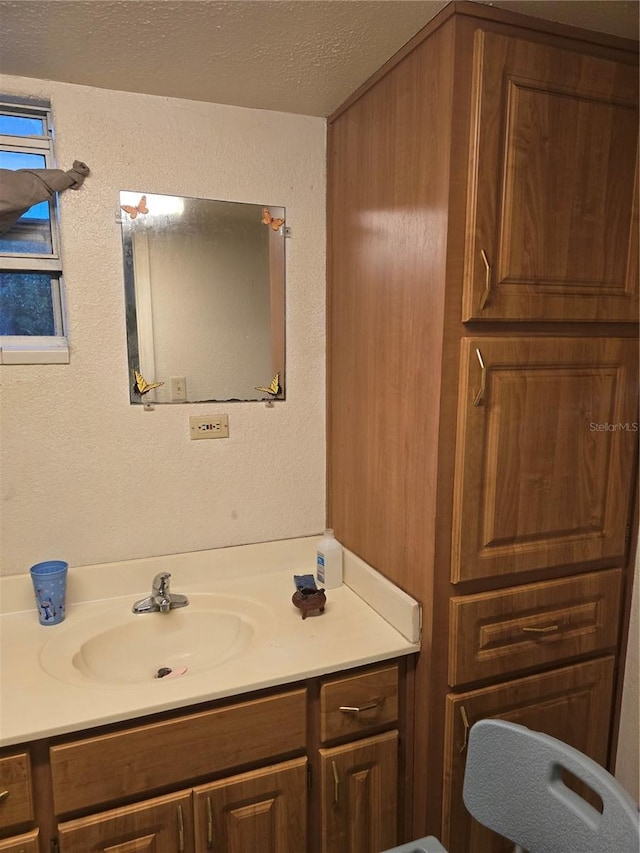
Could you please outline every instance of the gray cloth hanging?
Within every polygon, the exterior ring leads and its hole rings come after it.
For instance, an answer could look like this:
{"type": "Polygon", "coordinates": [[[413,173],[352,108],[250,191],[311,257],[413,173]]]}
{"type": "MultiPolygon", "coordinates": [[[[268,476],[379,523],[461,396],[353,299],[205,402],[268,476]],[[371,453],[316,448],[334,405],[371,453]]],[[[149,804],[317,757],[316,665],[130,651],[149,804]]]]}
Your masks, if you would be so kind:
{"type": "Polygon", "coordinates": [[[36,203],[52,200],[54,193],[69,189],[78,189],[90,171],[89,167],[83,162],[76,160],[73,164],[73,168],[65,172],[59,169],[26,169],[14,170],[0,169],[0,233],[6,233],[25,212],[36,203]]]}

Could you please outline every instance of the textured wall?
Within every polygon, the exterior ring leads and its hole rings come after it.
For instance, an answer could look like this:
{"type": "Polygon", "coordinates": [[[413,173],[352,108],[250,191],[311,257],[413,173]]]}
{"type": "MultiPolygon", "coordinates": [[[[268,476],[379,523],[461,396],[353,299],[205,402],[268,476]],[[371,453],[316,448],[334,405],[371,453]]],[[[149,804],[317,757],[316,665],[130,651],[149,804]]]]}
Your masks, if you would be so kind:
{"type": "Polygon", "coordinates": [[[626,788],[636,801],[640,803],[640,694],[639,689],[640,653],[640,547],[636,556],[635,575],[629,631],[629,637],[625,667],[618,747],[615,774],[620,783],[626,788]]]}
{"type": "Polygon", "coordinates": [[[0,404],[1,574],[24,573],[34,561],[59,557],[80,565],[315,534],[323,529],[325,506],[325,125],[323,119],[0,76],[0,92],[52,99],[58,165],[67,169],[75,157],[88,162],[93,172],[81,190],[60,196],[64,266],[71,355],[70,365],[2,366],[0,404]],[[287,241],[287,401],[270,409],[259,403],[167,405],[150,412],[129,404],[120,231],[116,218],[119,189],[144,186],[153,192],[286,206],[292,238],[287,241]],[[229,413],[231,438],[209,442],[189,442],[188,414],[229,413]]]}

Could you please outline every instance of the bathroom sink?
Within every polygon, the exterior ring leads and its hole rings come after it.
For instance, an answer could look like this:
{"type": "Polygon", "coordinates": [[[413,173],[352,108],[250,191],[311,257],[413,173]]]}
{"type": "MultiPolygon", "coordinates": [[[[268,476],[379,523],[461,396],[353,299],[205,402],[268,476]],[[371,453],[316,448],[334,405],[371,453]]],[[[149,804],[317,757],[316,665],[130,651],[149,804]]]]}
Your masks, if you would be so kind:
{"type": "Polygon", "coordinates": [[[170,683],[176,679],[190,677],[211,669],[230,659],[239,657],[251,647],[272,635],[275,630],[275,618],[271,610],[255,600],[243,597],[201,593],[189,595],[189,606],[164,613],[157,612],[140,614],[131,613],[131,600],[121,598],[89,605],[92,613],[72,614],[43,647],[40,658],[41,666],[54,678],[72,683],[111,686],[128,686],[170,683]]]}

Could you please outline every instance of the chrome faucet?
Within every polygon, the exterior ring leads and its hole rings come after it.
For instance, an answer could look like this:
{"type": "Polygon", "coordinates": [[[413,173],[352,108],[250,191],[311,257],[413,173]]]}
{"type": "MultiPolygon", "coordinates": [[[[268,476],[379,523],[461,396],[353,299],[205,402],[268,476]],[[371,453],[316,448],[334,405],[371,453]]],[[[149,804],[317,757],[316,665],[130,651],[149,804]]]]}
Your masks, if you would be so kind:
{"type": "Polygon", "coordinates": [[[134,603],[132,610],[135,613],[142,613],[157,612],[166,613],[173,609],[184,607],[190,603],[185,595],[170,593],[170,573],[160,573],[153,578],[151,595],[134,603]]]}

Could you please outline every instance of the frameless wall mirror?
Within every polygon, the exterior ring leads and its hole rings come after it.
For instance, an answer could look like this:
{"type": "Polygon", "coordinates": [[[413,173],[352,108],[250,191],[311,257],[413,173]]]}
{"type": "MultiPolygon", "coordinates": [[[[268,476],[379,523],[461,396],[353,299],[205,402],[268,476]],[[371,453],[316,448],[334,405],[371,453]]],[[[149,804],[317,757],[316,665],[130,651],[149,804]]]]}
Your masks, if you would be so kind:
{"type": "Polygon", "coordinates": [[[131,403],[172,403],[245,400],[284,399],[285,317],[285,211],[282,207],[122,191],[118,200],[122,230],[130,395],[131,403]]]}

